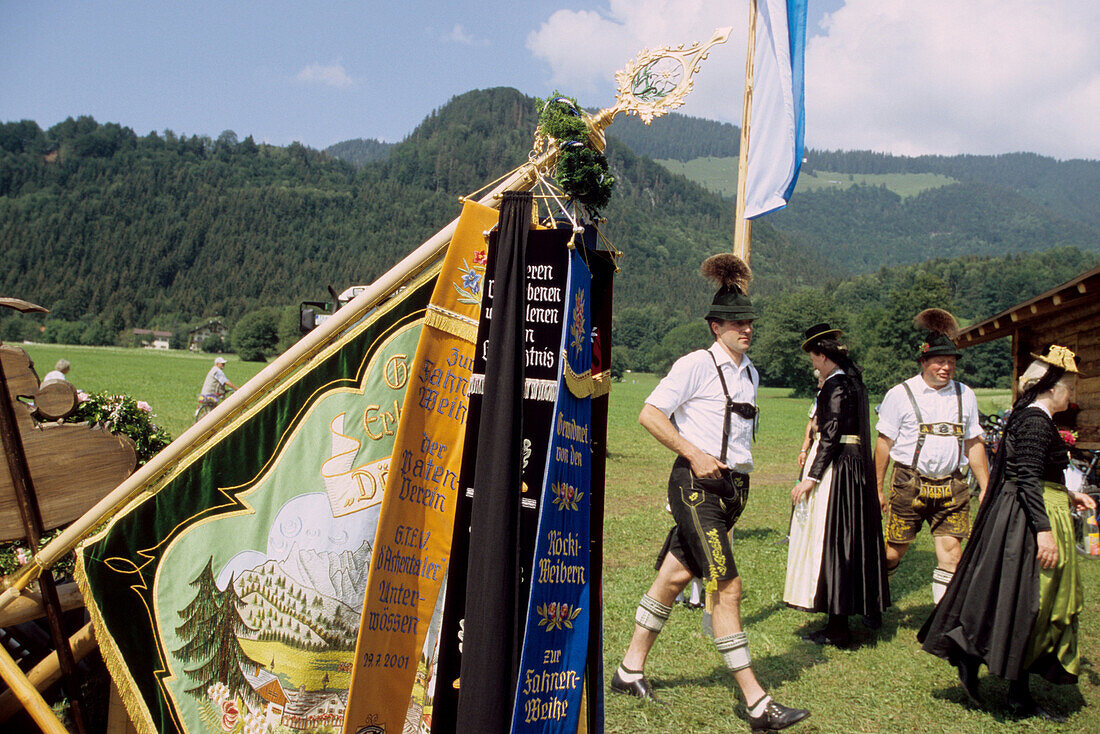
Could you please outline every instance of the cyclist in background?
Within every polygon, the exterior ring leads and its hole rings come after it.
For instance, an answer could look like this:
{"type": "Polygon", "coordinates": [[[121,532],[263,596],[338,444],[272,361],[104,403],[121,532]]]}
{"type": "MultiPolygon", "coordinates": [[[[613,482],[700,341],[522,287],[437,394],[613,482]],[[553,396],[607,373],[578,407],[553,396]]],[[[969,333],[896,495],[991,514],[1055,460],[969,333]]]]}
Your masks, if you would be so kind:
{"type": "Polygon", "coordinates": [[[222,368],[226,365],[225,357],[217,356],[214,361],[214,365],[209,371],[206,376],[198,399],[199,405],[195,416],[196,420],[209,411],[223,399],[227,390],[235,391],[238,387],[230,381],[222,368]]]}

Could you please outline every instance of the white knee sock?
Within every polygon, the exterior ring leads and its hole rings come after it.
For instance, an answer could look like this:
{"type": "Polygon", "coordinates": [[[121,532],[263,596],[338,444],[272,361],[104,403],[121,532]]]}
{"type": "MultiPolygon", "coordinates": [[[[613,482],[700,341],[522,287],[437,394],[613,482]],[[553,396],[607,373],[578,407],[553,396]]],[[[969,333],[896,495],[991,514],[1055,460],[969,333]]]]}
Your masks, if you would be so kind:
{"type": "Polygon", "coordinates": [[[633,671],[626,669],[621,663],[617,671],[617,675],[624,683],[632,683],[644,677],[644,673],[640,671],[633,671]]]}
{"type": "Polygon", "coordinates": [[[939,603],[943,596],[954,574],[953,572],[947,571],[939,568],[935,568],[932,574],[932,594],[934,603],[939,603]]]}
{"type": "Polygon", "coordinates": [[[724,637],[715,639],[715,644],[727,668],[732,671],[743,670],[751,665],[751,659],[749,654],[747,633],[742,631],[728,635],[724,637]]]}
{"type": "Polygon", "coordinates": [[[636,612],[635,620],[638,625],[655,633],[659,633],[672,612],[672,608],[657,601],[644,593],[636,612]]]}

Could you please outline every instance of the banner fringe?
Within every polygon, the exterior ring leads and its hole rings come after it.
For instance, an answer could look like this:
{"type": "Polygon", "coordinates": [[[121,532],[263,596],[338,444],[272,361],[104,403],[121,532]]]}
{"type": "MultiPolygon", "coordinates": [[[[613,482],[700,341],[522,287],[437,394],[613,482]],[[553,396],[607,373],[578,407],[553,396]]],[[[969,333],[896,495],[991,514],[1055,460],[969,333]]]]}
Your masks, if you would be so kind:
{"type": "Polygon", "coordinates": [[[611,392],[612,384],[610,370],[607,370],[592,376],[593,386],[592,398],[598,398],[607,395],[611,392]]]}
{"type": "Polygon", "coordinates": [[[564,353],[562,354],[563,366],[563,379],[570,393],[578,399],[583,399],[592,396],[594,392],[594,384],[590,369],[578,374],[574,371],[569,364],[564,353]]]}
{"type": "MultiPolygon", "coordinates": [[[[555,380],[533,379],[526,379],[524,385],[524,399],[536,400],[546,402],[556,402],[558,386],[555,380]]],[[[468,395],[484,395],[484,374],[472,374],[470,378],[468,395]]]]}
{"type": "Polygon", "coordinates": [[[426,325],[447,333],[470,343],[474,343],[476,339],[478,326],[476,321],[433,304],[428,304],[425,321],[426,325]]]}
{"type": "Polygon", "coordinates": [[[156,727],[133,678],[104,622],[90,590],[85,573],[82,549],[77,548],[74,576],[80,591],[85,601],[85,607],[89,615],[101,656],[118,691],[131,723],[139,734],[158,734],[156,727]]]}
{"type": "Polygon", "coordinates": [[[527,399],[550,402],[555,402],[557,398],[558,386],[556,380],[526,379],[524,387],[524,398],[527,399]]]}

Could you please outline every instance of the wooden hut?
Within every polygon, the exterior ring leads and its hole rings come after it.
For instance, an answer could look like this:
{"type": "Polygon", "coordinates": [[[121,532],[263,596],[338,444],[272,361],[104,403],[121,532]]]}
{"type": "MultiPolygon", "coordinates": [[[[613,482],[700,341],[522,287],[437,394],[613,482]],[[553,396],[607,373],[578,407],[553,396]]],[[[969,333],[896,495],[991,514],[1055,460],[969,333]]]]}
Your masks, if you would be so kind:
{"type": "Polygon", "coordinates": [[[958,340],[961,349],[1008,336],[1012,337],[1013,383],[1015,396],[1017,378],[1030,362],[1032,353],[1041,353],[1049,344],[1060,344],[1074,351],[1080,359],[1079,367],[1085,375],[1077,381],[1075,403],[1078,408],[1076,415],[1066,416],[1078,433],[1078,447],[1100,450],[1100,267],[1096,267],[1065,283],[961,331],[958,340]]]}

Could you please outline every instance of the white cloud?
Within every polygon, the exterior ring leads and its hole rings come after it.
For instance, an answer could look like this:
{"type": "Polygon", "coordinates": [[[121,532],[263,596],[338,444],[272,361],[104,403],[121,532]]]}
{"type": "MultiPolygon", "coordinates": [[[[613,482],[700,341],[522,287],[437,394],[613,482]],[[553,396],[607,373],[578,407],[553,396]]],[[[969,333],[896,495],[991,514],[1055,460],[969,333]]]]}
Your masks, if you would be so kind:
{"type": "MultiPolygon", "coordinates": [[[[1100,116],[1100,45],[1094,39],[1100,27],[1100,2],[1093,0],[925,0],[904,3],[876,0],[850,0],[826,18],[820,34],[808,40],[806,65],[807,145],[817,148],[868,148],[900,154],[1000,153],[1024,150],[1062,157],[1100,158],[1096,119],[1100,116]]],[[[743,5],[695,0],[610,0],[607,11],[557,11],[527,37],[527,49],[550,65],[549,86],[580,97],[583,104],[606,106],[612,102],[614,72],[643,48],[705,40],[716,26],[734,26],[734,33],[726,45],[715,47],[696,78],[695,88],[683,113],[735,122],[740,118],[747,11],[743,5]]]]}
{"type": "Polygon", "coordinates": [[[613,102],[614,74],[643,49],[709,40],[716,27],[734,26],[733,36],[725,45],[714,48],[695,79],[695,90],[683,111],[688,114],[727,119],[741,107],[729,85],[730,76],[738,65],[742,70],[737,79],[736,97],[741,95],[748,6],[699,0],[610,0],[608,12],[557,10],[536,30],[529,34],[526,47],[537,57],[547,62],[552,70],[547,84],[571,95],[588,97],[581,103],[608,106],[613,102]]]}
{"type": "Polygon", "coordinates": [[[488,46],[488,40],[483,38],[477,38],[468,33],[461,24],[455,24],[449,34],[447,34],[446,39],[459,44],[470,46],[488,46]]]}
{"type": "Polygon", "coordinates": [[[354,85],[354,81],[341,64],[322,65],[314,62],[304,67],[295,77],[298,81],[318,84],[338,88],[346,88],[354,85]]]}
{"type": "Polygon", "coordinates": [[[1100,25],[1100,5],[1094,0],[922,0],[918,3],[884,3],[879,0],[849,0],[827,22],[827,35],[811,39],[807,52],[807,138],[816,147],[869,148],[907,154],[936,153],[996,153],[1026,150],[1064,157],[1100,157],[1100,140],[1096,120],[1100,113],[1100,46],[1095,41],[1100,25]]]}

